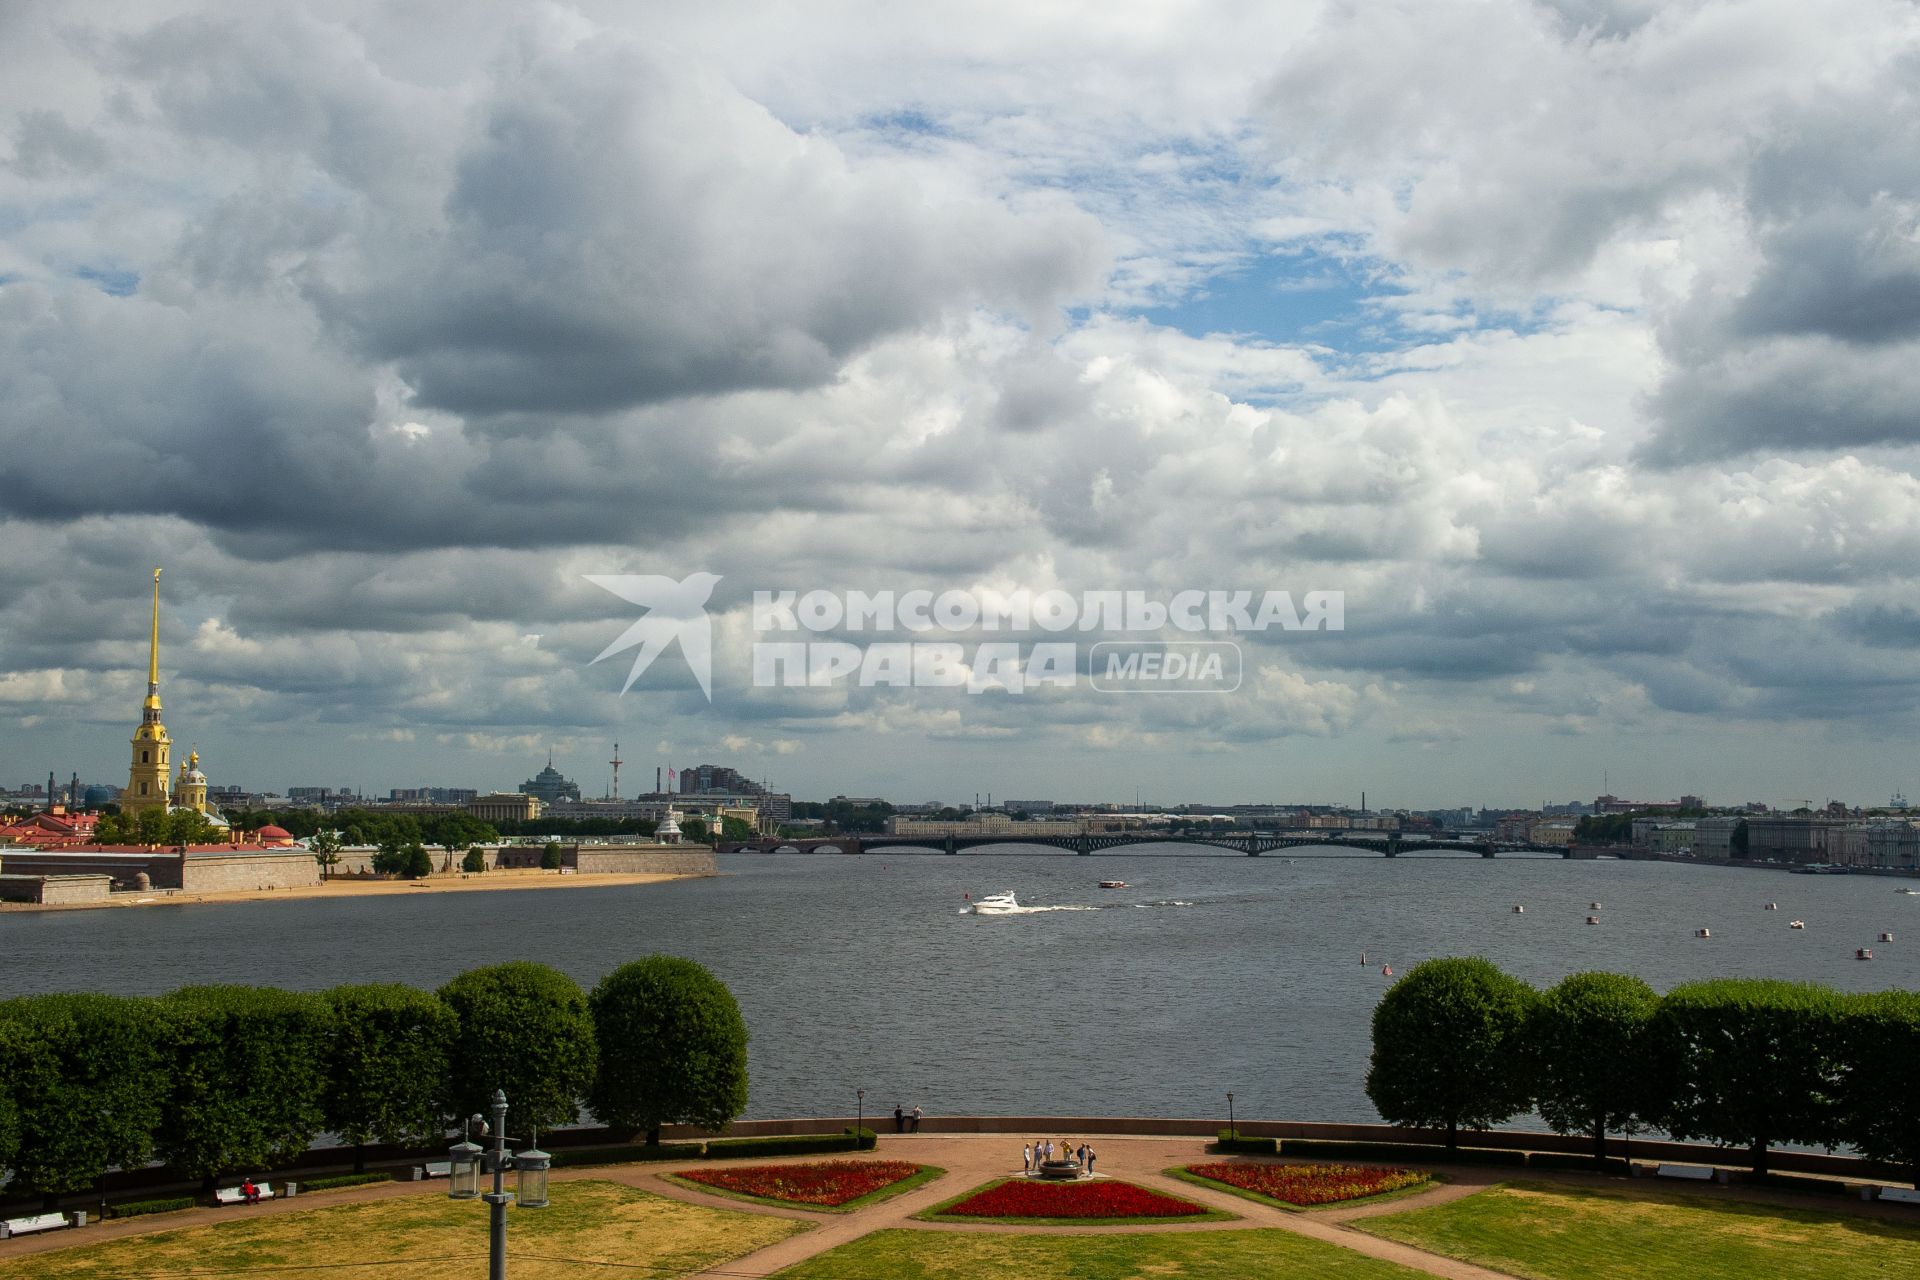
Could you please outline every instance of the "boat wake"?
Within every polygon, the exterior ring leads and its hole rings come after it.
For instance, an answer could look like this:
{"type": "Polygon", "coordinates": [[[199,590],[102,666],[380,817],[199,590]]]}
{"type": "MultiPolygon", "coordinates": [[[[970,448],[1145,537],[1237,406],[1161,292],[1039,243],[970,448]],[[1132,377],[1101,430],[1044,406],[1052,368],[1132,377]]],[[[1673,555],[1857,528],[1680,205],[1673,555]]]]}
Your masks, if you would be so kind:
{"type": "Polygon", "coordinates": [[[1196,905],[1192,900],[1167,899],[1128,903],[1022,905],[1012,892],[981,898],[962,909],[958,914],[967,915],[1015,916],[1064,912],[1086,912],[1122,909],[1149,909],[1165,907],[1188,907],[1196,905]]]}

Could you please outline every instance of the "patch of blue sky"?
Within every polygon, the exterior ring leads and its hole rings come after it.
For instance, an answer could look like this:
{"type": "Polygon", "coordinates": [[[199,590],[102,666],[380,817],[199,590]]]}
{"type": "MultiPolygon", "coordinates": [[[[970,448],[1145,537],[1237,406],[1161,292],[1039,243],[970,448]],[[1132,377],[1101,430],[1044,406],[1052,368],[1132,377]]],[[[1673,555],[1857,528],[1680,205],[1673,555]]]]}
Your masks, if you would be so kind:
{"type": "Polygon", "coordinates": [[[1379,339],[1368,334],[1379,325],[1380,313],[1368,302],[1393,290],[1338,258],[1311,253],[1260,256],[1209,278],[1179,300],[1141,310],[1143,318],[1194,336],[1229,334],[1275,344],[1324,346],[1343,351],[1357,345],[1371,350],[1379,339]]]}
{"type": "Polygon", "coordinates": [[[107,267],[79,266],[73,273],[76,278],[90,282],[104,293],[120,297],[130,296],[137,291],[140,281],[139,272],[128,269],[107,267]]]}

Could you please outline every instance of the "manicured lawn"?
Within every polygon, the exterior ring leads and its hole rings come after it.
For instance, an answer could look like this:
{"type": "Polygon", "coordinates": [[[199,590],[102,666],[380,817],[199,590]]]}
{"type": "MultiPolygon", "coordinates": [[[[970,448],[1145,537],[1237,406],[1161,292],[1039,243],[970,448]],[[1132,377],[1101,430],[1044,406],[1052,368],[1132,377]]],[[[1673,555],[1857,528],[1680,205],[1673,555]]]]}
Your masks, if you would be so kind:
{"type": "Polygon", "coordinates": [[[1913,1227],[1825,1213],[1684,1195],[1653,1188],[1632,1192],[1519,1183],[1506,1185],[1439,1206],[1356,1221],[1350,1225],[1371,1233],[1536,1280],[1586,1280],[1590,1277],[1629,1277],[1640,1280],[1862,1280],[1920,1275],[1920,1220],[1913,1227]]]}
{"type": "Polygon", "coordinates": [[[994,1280],[1030,1277],[1052,1280],[1252,1280],[1432,1280],[1428,1275],[1277,1229],[1063,1236],[940,1232],[895,1229],[877,1232],[778,1273],[778,1280],[994,1280]]]}
{"type": "Polygon", "coordinates": [[[1104,1179],[1070,1182],[1051,1182],[1022,1178],[1001,1178],[952,1198],[914,1216],[926,1221],[1039,1225],[1096,1226],[1224,1220],[1235,1216],[1119,1181],[1104,1179]]]}
{"type": "MultiPolygon", "coordinates": [[[[417,1195],[271,1215],[233,1208],[233,1221],[89,1245],[79,1244],[86,1230],[74,1232],[77,1247],[7,1259],[1,1269],[9,1280],[105,1280],[242,1271],[255,1280],[310,1280],[320,1274],[332,1280],[466,1280],[486,1273],[487,1206],[448,1200],[442,1191],[417,1195]]],[[[792,1220],[690,1205],[600,1180],[553,1181],[549,1209],[509,1211],[509,1273],[517,1280],[555,1280],[589,1271],[614,1275],[619,1268],[582,1268],[582,1261],[603,1261],[650,1268],[629,1274],[683,1274],[751,1251],[808,1228],[792,1220]]]]}
{"type": "Polygon", "coordinates": [[[1289,1164],[1258,1162],[1211,1162],[1168,1169],[1164,1173],[1177,1179],[1227,1192],[1260,1203],[1291,1210],[1334,1208],[1417,1194],[1430,1188],[1432,1178],[1426,1171],[1331,1164],[1289,1164]]]}
{"type": "Polygon", "coordinates": [[[748,1202],[830,1213],[849,1213],[883,1201],[923,1185],[944,1174],[944,1168],[896,1162],[870,1161],[837,1161],[811,1164],[686,1170],[681,1174],[662,1175],[667,1181],[698,1191],[748,1202]],[[880,1176],[862,1179],[834,1176],[842,1171],[894,1176],[891,1182],[880,1181],[880,1176]]]}

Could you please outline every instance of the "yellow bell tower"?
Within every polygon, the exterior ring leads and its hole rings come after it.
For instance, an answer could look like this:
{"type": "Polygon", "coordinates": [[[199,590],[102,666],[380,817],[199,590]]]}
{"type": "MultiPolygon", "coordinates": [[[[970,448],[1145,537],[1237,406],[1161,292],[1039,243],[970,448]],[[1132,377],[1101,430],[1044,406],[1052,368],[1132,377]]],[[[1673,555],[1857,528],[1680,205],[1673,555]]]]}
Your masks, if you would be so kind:
{"type": "Polygon", "coordinates": [[[119,801],[123,813],[137,813],[150,808],[166,808],[170,800],[169,763],[171,740],[160,718],[161,708],[158,677],[158,624],[160,568],[155,568],[154,574],[148,691],[143,706],[142,720],[132,739],[132,753],[129,785],[119,801]]]}

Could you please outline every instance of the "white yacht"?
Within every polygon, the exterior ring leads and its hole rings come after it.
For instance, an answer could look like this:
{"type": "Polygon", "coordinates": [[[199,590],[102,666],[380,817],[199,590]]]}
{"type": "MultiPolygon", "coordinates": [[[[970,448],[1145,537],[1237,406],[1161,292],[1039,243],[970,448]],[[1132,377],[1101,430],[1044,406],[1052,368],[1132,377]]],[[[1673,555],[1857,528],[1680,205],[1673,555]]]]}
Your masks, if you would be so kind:
{"type": "Polygon", "coordinates": [[[987,896],[973,902],[971,909],[972,914],[1011,914],[1022,910],[1013,891],[1008,891],[1003,893],[987,896]]]}

